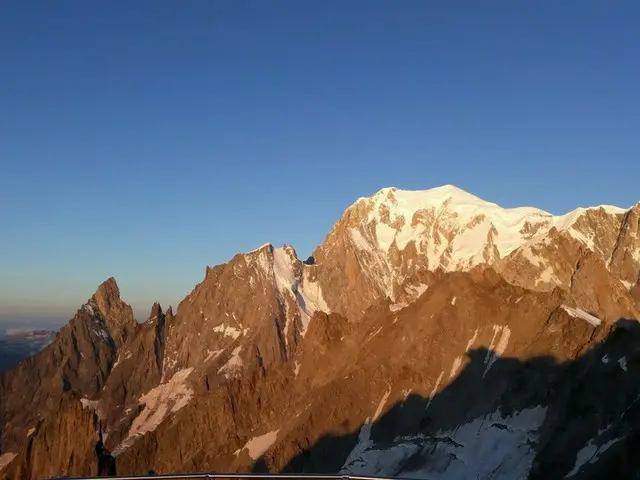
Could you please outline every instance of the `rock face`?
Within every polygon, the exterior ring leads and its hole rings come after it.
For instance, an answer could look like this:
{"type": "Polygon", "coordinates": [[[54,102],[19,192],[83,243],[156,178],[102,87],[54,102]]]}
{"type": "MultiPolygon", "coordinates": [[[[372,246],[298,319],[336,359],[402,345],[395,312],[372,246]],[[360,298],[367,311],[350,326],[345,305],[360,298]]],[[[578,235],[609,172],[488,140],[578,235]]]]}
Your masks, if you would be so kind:
{"type": "Polygon", "coordinates": [[[636,308],[640,310],[640,278],[639,278],[636,284],[632,289],[630,293],[635,302],[636,308]]]}
{"type": "Polygon", "coordinates": [[[7,478],[30,480],[60,476],[60,472],[72,471],[79,475],[97,475],[97,463],[94,457],[93,448],[97,440],[95,415],[88,409],[82,406],[79,398],[75,398],[71,395],[63,395],[58,401],[51,413],[30,433],[26,446],[10,465],[5,474],[7,478]]]}
{"type": "Polygon", "coordinates": [[[640,336],[640,204],[628,210],[611,207],[580,209],[560,217],[532,208],[505,209],[450,186],[419,192],[385,189],[350,206],[309,260],[300,262],[293,247],[265,245],[205,271],[205,277],[178,306],[177,315],[155,303],[147,320],[137,325],[113,278],[106,281],[45,350],[0,377],[0,466],[8,479],[87,474],[95,466],[91,457],[97,418],[105,428],[105,445],[117,455],[118,473],[173,472],[202,470],[237,471],[331,472],[423,478],[596,478],[614,464],[620,477],[637,467],[631,449],[640,420],[635,411],[640,392],[634,374],[640,364],[636,346],[640,336]]]}
{"type": "Polygon", "coordinates": [[[178,306],[179,315],[168,331],[163,379],[167,379],[188,368],[201,368],[223,379],[236,375],[245,366],[262,366],[267,367],[285,362],[291,358],[315,311],[328,311],[322,291],[313,278],[316,267],[301,263],[292,247],[275,248],[269,244],[254,251],[236,256],[227,264],[207,269],[205,279],[178,306]]]}
{"type": "MultiPolygon", "coordinates": [[[[163,312],[161,306],[156,303],[152,307],[148,320],[139,325],[129,341],[120,348],[117,359],[114,364],[103,390],[97,398],[99,414],[106,425],[118,425],[119,429],[111,431],[111,436],[108,440],[110,444],[122,440],[124,434],[138,412],[138,400],[141,396],[155,387],[160,383],[162,375],[167,318],[163,312]]],[[[171,312],[169,318],[173,317],[171,312]]]]}

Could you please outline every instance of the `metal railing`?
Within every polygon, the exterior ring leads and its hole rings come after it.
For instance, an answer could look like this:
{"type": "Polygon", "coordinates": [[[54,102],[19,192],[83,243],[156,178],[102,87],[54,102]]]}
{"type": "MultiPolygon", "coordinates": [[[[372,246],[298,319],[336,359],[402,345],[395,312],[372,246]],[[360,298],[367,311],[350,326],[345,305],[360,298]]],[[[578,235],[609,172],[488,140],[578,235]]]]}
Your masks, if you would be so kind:
{"type": "Polygon", "coordinates": [[[90,477],[54,477],[49,480],[101,480],[105,479],[132,480],[185,480],[208,479],[241,480],[291,480],[295,479],[304,480],[408,480],[397,477],[375,477],[365,476],[318,474],[268,474],[246,473],[204,473],[176,474],[157,474],[123,475],[103,477],[88,476],[90,477]]]}

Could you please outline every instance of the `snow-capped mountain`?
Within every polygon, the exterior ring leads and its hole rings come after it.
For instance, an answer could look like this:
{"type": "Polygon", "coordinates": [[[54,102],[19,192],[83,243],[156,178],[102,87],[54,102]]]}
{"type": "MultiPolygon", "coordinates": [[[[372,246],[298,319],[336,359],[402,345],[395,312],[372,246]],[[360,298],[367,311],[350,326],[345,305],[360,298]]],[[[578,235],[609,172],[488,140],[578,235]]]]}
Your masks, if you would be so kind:
{"type": "Polygon", "coordinates": [[[369,198],[362,198],[349,207],[314,254],[318,263],[324,267],[318,282],[326,293],[331,309],[353,318],[361,314],[373,301],[386,297],[399,306],[407,305],[428,287],[429,283],[421,279],[427,271],[467,271],[479,265],[492,266],[510,282],[538,290],[547,290],[557,286],[568,289],[571,277],[581,256],[591,253],[600,259],[612,275],[627,291],[635,285],[640,267],[640,204],[628,209],[608,206],[580,208],[562,216],[554,216],[541,210],[529,207],[504,209],[452,186],[445,186],[425,191],[405,191],[394,188],[383,189],[369,198]],[[342,264],[349,275],[336,275],[342,264]]]}
{"type": "Polygon", "coordinates": [[[106,428],[106,445],[117,455],[120,473],[208,470],[244,470],[342,472],[433,478],[515,478],[561,474],[586,475],[611,441],[608,456],[620,450],[635,424],[632,417],[636,367],[635,329],[623,322],[640,318],[640,204],[628,209],[607,206],[582,209],[558,217],[534,208],[504,209],[450,185],[425,191],[382,190],[349,206],[308,263],[299,260],[293,247],[267,245],[237,256],[225,264],[206,268],[205,277],[179,305],[176,314],[155,304],[146,322],[136,325],[130,307],[121,301],[115,279],[107,280],[46,349],[0,378],[0,455],[9,479],[62,474],[86,474],[92,461],[84,443],[71,441],[54,447],[58,458],[74,457],[74,467],[39,463],[32,452],[53,453],[52,436],[66,437],[69,427],[99,417],[106,428]],[[597,452],[579,465],[583,447],[597,452]],[[612,382],[626,386],[612,394],[612,382]],[[584,405],[597,404],[602,416],[584,405]],[[562,451],[561,463],[552,460],[562,451]]]}

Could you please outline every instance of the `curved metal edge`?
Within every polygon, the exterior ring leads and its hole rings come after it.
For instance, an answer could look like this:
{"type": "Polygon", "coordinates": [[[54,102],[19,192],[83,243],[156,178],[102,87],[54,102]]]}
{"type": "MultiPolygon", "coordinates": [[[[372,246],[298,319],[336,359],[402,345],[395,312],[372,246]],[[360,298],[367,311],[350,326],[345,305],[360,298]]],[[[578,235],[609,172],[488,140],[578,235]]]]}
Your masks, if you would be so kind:
{"type": "Polygon", "coordinates": [[[232,480],[255,479],[275,480],[280,479],[322,480],[411,480],[400,477],[385,477],[363,476],[339,475],[309,474],[281,474],[233,473],[204,473],[180,474],[151,474],[98,477],[52,477],[48,480],[101,480],[105,479],[130,480],[185,480],[208,479],[225,479],[232,480]]]}

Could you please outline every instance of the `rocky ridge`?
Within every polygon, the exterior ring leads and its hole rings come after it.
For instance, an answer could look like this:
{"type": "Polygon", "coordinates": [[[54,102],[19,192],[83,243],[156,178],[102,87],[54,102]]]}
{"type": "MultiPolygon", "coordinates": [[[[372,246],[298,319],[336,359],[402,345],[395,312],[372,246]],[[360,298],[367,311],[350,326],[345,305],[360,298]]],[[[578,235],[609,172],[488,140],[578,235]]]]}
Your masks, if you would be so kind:
{"type": "MultiPolygon", "coordinates": [[[[571,392],[559,397],[529,392],[531,382],[538,382],[541,392],[554,390],[576,369],[602,374],[589,358],[616,340],[618,320],[640,318],[638,299],[640,274],[639,205],[627,210],[610,207],[579,209],[559,218],[531,208],[505,210],[448,185],[425,193],[386,189],[351,206],[314,253],[314,264],[301,263],[292,247],[265,246],[207,270],[203,281],[179,304],[177,316],[155,304],[147,322],[136,324],[113,279],[106,281],[45,350],[0,378],[1,448],[10,478],[37,478],[43,469],[23,454],[25,446],[42,440],[27,433],[57,415],[60,399],[72,391],[86,407],[60,419],[60,431],[83,415],[100,416],[107,428],[107,446],[117,453],[120,473],[198,470],[342,471],[457,479],[465,463],[472,478],[487,478],[492,473],[482,471],[473,442],[459,432],[483,417],[517,434],[503,438],[490,428],[480,436],[495,452],[494,474],[508,478],[515,467],[534,475],[566,467],[549,466],[544,453],[562,447],[572,461],[594,433],[631,404],[627,397],[611,406],[609,417],[568,425],[559,413],[574,399],[571,392]],[[12,388],[33,396],[32,413],[22,412],[12,388]],[[575,430],[570,445],[539,433],[575,430]],[[540,444],[527,450],[508,451],[508,445],[540,444]],[[530,427],[525,431],[508,425],[521,419],[530,427]],[[450,430],[447,446],[437,439],[450,430]],[[501,462],[507,457],[515,459],[511,468],[501,462]],[[450,398],[454,390],[463,401],[450,398]]],[[[634,350],[625,347],[625,371],[634,369],[634,350]]],[[[62,473],[90,470],[89,460],[62,473]]]]}

